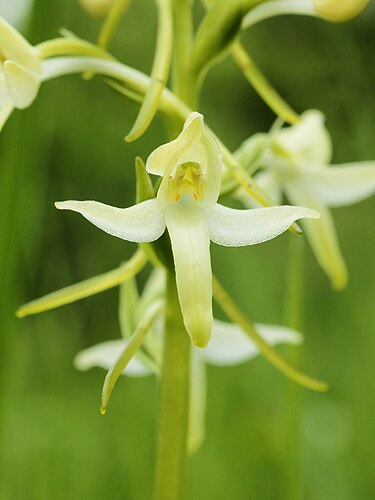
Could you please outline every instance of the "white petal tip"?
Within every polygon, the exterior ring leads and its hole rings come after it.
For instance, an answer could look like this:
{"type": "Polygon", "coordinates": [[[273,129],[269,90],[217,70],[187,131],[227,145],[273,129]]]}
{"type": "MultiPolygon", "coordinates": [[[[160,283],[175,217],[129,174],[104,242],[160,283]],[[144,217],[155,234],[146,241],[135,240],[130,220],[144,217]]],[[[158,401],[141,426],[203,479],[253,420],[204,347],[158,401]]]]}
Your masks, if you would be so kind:
{"type": "Polygon", "coordinates": [[[58,209],[60,210],[64,210],[68,209],[67,204],[67,202],[58,202],[60,201],[56,202],[55,201],[54,206],[58,209]]]}

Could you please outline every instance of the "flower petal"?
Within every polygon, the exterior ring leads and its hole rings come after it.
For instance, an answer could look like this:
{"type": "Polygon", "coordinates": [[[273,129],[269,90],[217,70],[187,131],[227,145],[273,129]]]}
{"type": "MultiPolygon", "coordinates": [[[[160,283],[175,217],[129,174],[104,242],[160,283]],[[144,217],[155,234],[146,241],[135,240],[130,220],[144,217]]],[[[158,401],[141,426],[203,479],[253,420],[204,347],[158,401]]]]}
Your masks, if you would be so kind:
{"type": "Polygon", "coordinates": [[[0,131],[1,131],[10,115],[14,109],[14,107],[13,103],[11,99],[9,99],[4,102],[0,103],[0,131]]]}
{"type": "Polygon", "coordinates": [[[212,135],[205,126],[203,116],[196,112],[192,112],[186,120],[182,133],[175,140],[161,146],[152,152],[146,163],[146,170],[150,173],[163,176],[163,180],[158,192],[158,199],[162,200],[166,199],[165,190],[166,192],[169,176],[173,173],[173,169],[178,166],[185,163],[196,163],[200,166],[203,182],[204,180],[204,195],[202,199],[203,206],[213,206],[217,201],[220,191],[221,181],[222,159],[221,153],[218,145],[212,135]]]}
{"type": "MultiPolygon", "coordinates": [[[[127,344],[127,342],[123,340],[114,340],[95,345],[78,353],[74,360],[74,366],[79,370],[86,371],[94,367],[100,367],[108,370],[112,368],[116,361],[124,350],[127,344]]],[[[123,373],[130,376],[139,377],[153,374],[153,372],[133,357],[127,366],[123,373]]]]}
{"type": "Polygon", "coordinates": [[[39,59],[39,51],[30,45],[26,39],[22,35],[0,16],[0,51],[4,56],[6,60],[11,60],[36,73],[41,73],[41,63],[39,59]]]}
{"type": "Polygon", "coordinates": [[[109,206],[95,201],[67,201],[55,203],[56,208],[63,210],[71,210],[80,213],[89,221],[107,233],[122,239],[133,242],[147,242],[154,241],[162,235],[165,229],[165,221],[163,212],[157,205],[156,199],[152,199],[141,203],[128,208],[123,209],[109,206]]]}
{"type": "Polygon", "coordinates": [[[37,73],[15,62],[7,60],[4,64],[4,74],[9,95],[13,102],[16,108],[21,109],[27,108],[33,102],[37,95],[40,87],[41,80],[37,73]]]}
{"type": "Polygon", "coordinates": [[[375,193],[375,162],[358,162],[353,164],[342,165],[326,167],[316,167],[304,168],[303,173],[304,181],[305,185],[314,197],[332,207],[336,207],[353,204],[362,200],[375,193]]]}
{"type": "Polygon", "coordinates": [[[303,207],[282,206],[261,208],[246,210],[240,210],[229,208],[218,204],[212,209],[207,212],[207,217],[211,240],[221,245],[228,246],[242,246],[258,244],[271,239],[286,231],[294,222],[302,218],[310,218],[315,219],[320,216],[316,211],[303,207]]]}
{"type": "Polygon", "coordinates": [[[275,154],[287,160],[293,160],[298,163],[310,163],[322,165],[329,164],[331,160],[332,152],[332,145],[330,135],[324,124],[325,119],[324,114],[317,110],[309,110],[301,115],[301,121],[294,125],[279,130],[275,133],[273,146],[275,154]]]}
{"type": "Polygon", "coordinates": [[[341,253],[333,220],[329,209],[322,203],[317,200],[306,191],[301,183],[290,183],[285,186],[288,199],[293,203],[304,203],[320,211],[321,217],[318,221],[312,221],[306,220],[302,223],[304,231],[308,239],[317,260],[319,264],[329,277],[333,288],[340,290],[346,287],[348,278],[345,262],[341,253]]]}
{"type": "Polygon", "coordinates": [[[171,240],[176,274],[177,289],[185,326],[195,346],[200,347],[205,347],[210,339],[212,324],[212,276],[209,247],[209,234],[205,212],[199,205],[194,202],[175,203],[168,206],[165,213],[167,226],[171,240]]]}
{"type": "MultiPolygon", "coordinates": [[[[201,354],[208,363],[219,366],[227,366],[239,364],[245,362],[259,354],[259,349],[240,328],[237,324],[229,323],[214,319],[212,339],[206,349],[201,354]]],[[[280,343],[297,344],[302,343],[302,337],[300,333],[287,327],[272,325],[256,324],[256,329],[259,335],[270,345],[276,345],[280,343]]]]}
{"type": "Polygon", "coordinates": [[[200,355],[203,351],[193,348],[192,352],[191,361],[190,395],[189,406],[188,434],[187,441],[188,451],[190,455],[194,454],[199,448],[204,440],[205,434],[206,395],[206,368],[203,360],[200,355]]]}

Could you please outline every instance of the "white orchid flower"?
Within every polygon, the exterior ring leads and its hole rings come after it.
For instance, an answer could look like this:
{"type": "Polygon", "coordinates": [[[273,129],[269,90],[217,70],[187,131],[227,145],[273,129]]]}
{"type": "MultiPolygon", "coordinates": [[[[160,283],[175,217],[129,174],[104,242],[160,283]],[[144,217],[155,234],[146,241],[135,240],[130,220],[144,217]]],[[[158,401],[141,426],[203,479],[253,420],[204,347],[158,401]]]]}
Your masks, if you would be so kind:
{"type": "Polygon", "coordinates": [[[242,27],[245,29],[269,18],[281,15],[304,15],[323,18],[328,21],[339,22],[348,20],[358,15],[367,5],[370,0],[273,0],[262,3],[250,10],[243,20],[242,27]]]}
{"type": "Polygon", "coordinates": [[[308,208],[287,206],[262,208],[250,210],[236,210],[217,204],[221,182],[222,158],[217,144],[206,128],[201,114],[193,112],[188,118],[182,131],[178,138],[157,148],[149,157],[146,164],[147,172],[163,177],[156,199],[148,200],[126,209],[116,208],[93,201],[68,201],[55,203],[57,208],[79,212],[89,221],[106,232],[122,239],[134,242],[151,242],[156,240],[168,229],[172,246],[179,299],[185,326],[195,346],[206,347],[210,338],[212,327],[212,275],[210,259],[210,240],[223,246],[241,246],[257,244],[271,239],[285,231],[297,220],[304,217],[317,219],[320,214],[308,208]]]}
{"type": "MultiPolygon", "coordinates": [[[[325,117],[320,111],[310,110],[302,114],[300,123],[271,133],[271,149],[263,156],[262,165],[267,168],[255,176],[257,182],[275,203],[279,203],[284,192],[290,203],[303,204],[321,212],[321,218],[313,224],[306,220],[302,224],[310,244],[320,265],[329,277],[334,288],[341,289],[347,285],[347,270],[339,246],[333,221],[329,207],[338,207],[352,204],[367,198],[375,192],[375,162],[360,162],[329,166],[332,155],[332,148],[330,135],[324,125],[325,117]]],[[[240,189],[237,193],[246,206],[249,206],[249,200],[240,189]]]]}
{"type": "MultiPolygon", "coordinates": [[[[246,362],[259,354],[259,349],[240,328],[236,325],[214,319],[212,340],[205,350],[193,348],[191,360],[190,397],[188,448],[190,453],[193,453],[201,446],[205,433],[206,384],[206,364],[218,366],[233,366],[246,362]]],[[[165,285],[165,277],[162,269],[154,270],[140,298],[137,293],[134,279],[122,284],[120,291],[120,302],[119,313],[121,330],[123,339],[107,341],[96,345],[82,351],[75,357],[74,364],[76,368],[82,371],[86,371],[94,367],[99,367],[110,371],[129,344],[129,340],[149,308],[164,295],[165,285]]],[[[142,347],[129,362],[122,374],[132,377],[158,375],[161,369],[161,360],[163,329],[162,310],[157,318],[144,341],[142,347]]],[[[256,328],[260,336],[270,345],[276,345],[282,343],[297,345],[302,342],[302,335],[291,329],[279,326],[257,324],[256,328]]]]}
{"type": "Polygon", "coordinates": [[[35,98],[38,92],[42,79],[42,64],[39,55],[39,51],[35,48],[31,46],[23,36],[0,16],[0,131],[14,108],[23,109],[29,106],[35,98]]]}

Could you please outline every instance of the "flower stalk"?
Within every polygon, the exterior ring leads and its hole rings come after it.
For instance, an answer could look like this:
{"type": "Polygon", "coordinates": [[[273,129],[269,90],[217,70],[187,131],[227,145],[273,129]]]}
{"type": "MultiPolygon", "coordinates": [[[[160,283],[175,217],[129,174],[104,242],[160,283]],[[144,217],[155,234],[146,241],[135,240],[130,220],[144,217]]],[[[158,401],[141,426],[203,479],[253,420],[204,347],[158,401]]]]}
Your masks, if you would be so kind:
{"type": "Polygon", "coordinates": [[[154,500],[181,500],[184,496],[186,477],[187,445],[187,438],[189,402],[190,349],[191,343],[184,326],[179,304],[174,272],[168,271],[167,276],[165,329],[162,371],[158,397],[157,440],[154,500]]]}

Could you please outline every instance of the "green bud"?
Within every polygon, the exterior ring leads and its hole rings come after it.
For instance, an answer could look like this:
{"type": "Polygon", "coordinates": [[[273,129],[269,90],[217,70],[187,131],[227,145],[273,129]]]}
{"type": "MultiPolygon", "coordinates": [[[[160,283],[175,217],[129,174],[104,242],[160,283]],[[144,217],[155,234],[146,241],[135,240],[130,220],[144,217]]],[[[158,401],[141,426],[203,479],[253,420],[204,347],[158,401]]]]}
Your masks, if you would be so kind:
{"type": "Polygon", "coordinates": [[[146,171],[145,164],[140,157],[136,157],[135,163],[136,171],[136,203],[140,203],[147,200],[151,199],[155,197],[153,186],[150,177],[146,171]]]}
{"type": "Polygon", "coordinates": [[[314,0],[314,5],[315,9],[319,16],[329,21],[337,22],[344,21],[348,20],[356,16],[365,8],[369,1],[370,0],[314,0]]]}

